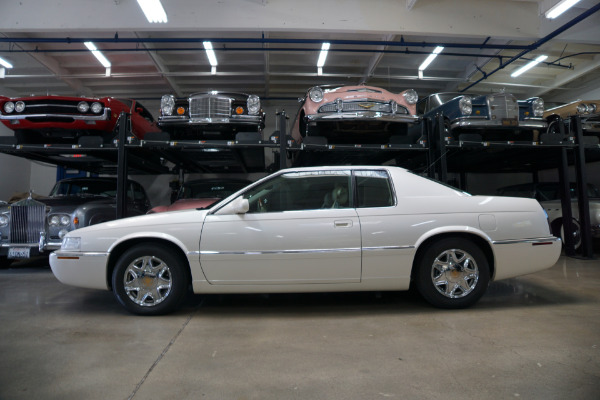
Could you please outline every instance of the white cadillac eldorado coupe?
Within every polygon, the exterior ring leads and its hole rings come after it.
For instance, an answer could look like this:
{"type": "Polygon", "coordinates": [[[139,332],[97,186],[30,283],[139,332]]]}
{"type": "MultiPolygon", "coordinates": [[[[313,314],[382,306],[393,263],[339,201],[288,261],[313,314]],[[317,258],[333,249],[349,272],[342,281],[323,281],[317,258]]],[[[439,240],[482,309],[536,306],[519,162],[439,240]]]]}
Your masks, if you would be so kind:
{"type": "Polygon", "coordinates": [[[250,185],[206,210],[187,210],[147,215],[103,223],[69,232],[63,240],[62,247],[51,255],[50,262],[53,273],[63,283],[82,287],[112,290],[118,301],[130,312],[149,315],[164,314],[177,308],[191,284],[194,293],[254,293],[406,290],[413,283],[428,302],[441,308],[460,308],[472,305],[483,295],[490,281],[532,273],[555,265],[561,250],[561,240],[551,235],[545,212],[534,199],[482,196],[474,196],[397,167],[342,166],[302,168],[282,170],[250,185]]]}

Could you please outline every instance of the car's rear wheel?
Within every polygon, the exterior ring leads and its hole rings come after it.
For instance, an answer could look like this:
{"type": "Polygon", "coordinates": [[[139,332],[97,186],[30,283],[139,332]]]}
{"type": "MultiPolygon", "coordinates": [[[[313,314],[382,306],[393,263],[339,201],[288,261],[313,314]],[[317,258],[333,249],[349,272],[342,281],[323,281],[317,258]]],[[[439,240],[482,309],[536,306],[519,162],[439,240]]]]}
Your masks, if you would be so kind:
{"type": "Polygon", "coordinates": [[[445,238],[430,244],[419,257],[416,274],[416,286],[421,295],[434,306],[442,308],[464,308],[473,305],[486,291],[490,277],[490,269],[486,258],[481,249],[471,241],[461,238],[445,238]]]}
{"type": "Polygon", "coordinates": [[[181,258],[164,246],[153,244],[141,244],[133,247],[124,253],[118,260],[112,275],[112,288],[117,300],[130,312],[142,315],[157,315],[169,313],[178,307],[186,294],[189,283],[189,279],[185,265],[181,258]]]}

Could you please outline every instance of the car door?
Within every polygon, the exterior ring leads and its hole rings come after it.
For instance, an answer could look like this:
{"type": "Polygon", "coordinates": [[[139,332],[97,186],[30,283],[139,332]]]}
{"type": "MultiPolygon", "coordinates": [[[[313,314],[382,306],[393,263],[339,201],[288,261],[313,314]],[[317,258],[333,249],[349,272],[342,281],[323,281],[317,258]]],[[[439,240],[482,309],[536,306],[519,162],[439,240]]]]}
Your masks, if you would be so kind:
{"type": "Polygon", "coordinates": [[[161,131],[150,112],[140,103],[136,101],[133,101],[131,112],[131,116],[132,130],[134,135],[139,138],[143,139],[146,133],[151,132],[161,131]]]}
{"type": "Polygon", "coordinates": [[[200,263],[207,280],[213,284],[308,284],[361,282],[361,248],[360,227],[356,211],[353,207],[352,198],[351,174],[349,170],[291,172],[279,175],[248,190],[243,195],[249,202],[250,210],[243,214],[224,214],[217,212],[206,217],[202,230],[200,244],[200,263]]]}

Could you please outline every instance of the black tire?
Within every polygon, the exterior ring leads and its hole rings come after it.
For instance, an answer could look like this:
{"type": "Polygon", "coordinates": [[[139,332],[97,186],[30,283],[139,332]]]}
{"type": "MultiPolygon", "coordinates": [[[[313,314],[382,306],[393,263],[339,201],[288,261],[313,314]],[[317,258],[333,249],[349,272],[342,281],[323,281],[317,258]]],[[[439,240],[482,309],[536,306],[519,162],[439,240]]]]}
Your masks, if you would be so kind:
{"type": "MultiPolygon", "coordinates": [[[[575,218],[571,220],[572,225],[574,249],[577,250],[582,246],[582,240],[581,227],[579,223],[575,218]]],[[[552,231],[554,236],[562,238],[563,247],[566,242],[565,239],[565,235],[563,221],[562,219],[558,219],[552,222],[552,231]]]]}
{"type": "Polygon", "coordinates": [[[469,307],[478,301],[485,292],[488,286],[490,278],[490,269],[486,258],[482,250],[474,242],[461,238],[446,238],[432,243],[426,248],[417,261],[416,268],[416,286],[420,294],[431,304],[439,308],[454,309],[469,307]]]}
{"type": "Polygon", "coordinates": [[[159,315],[171,312],[177,308],[187,293],[189,282],[189,275],[184,261],[171,250],[162,245],[152,244],[139,244],[126,251],[118,260],[112,275],[112,284],[113,292],[118,301],[130,312],[141,315],[159,315]]]}
{"type": "Polygon", "coordinates": [[[9,268],[11,264],[15,261],[14,259],[10,259],[5,256],[0,256],[0,269],[5,269],[9,268]]]}

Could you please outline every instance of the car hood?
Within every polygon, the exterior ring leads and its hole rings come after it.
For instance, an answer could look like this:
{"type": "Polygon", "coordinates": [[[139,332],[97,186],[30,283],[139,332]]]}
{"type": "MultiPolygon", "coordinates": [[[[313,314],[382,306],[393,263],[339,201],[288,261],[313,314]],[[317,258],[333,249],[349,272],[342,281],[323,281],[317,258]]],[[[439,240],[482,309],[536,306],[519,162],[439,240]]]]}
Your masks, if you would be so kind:
{"type": "Polygon", "coordinates": [[[176,211],[190,209],[205,209],[211,206],[217,202],[221,200],[221,198],[203,198],[201,199],[182,199],[178,200],[172,204],[167,206],[159,206],[152,209],[147,213],[154,213],[172,211],[176,211]]]}
{"type": "Polygon", "coordinates": [[[50,207],[50,211],[70,211],[82,205],[91,203],[96,204],[116,204],[115,198],[103,196],[58,196],[54,197],[40,198],[36,200],[50,207]]]}
{"type": "Polygon", "coordinates": [[[170,226],[180,224],[198,224],[198,231],[200,229],[208,210],[198,210],[193,209],[174,212],[155,213],[115,220],[102,223],[82,228],[76,230],[74,236],[101,231],[111,231],[118,232],[117,236],[125,235],[131,232],[148,231],[157,232],[161,231],[161,226],[170,226]]]}

